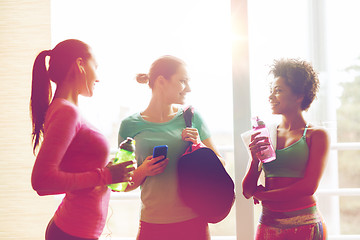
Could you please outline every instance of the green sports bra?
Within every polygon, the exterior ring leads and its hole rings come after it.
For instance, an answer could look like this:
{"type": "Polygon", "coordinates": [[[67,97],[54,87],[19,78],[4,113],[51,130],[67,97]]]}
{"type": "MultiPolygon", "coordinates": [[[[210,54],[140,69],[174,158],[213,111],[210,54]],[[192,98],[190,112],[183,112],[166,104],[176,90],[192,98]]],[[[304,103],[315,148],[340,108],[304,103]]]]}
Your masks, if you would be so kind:
{"type": "Polygon", "coordinates": [[[280,177],[301,178],[304,176],[306,168],[309,155],[309,149],[306,140],[306,134],[308,125],[306,125],[303,135],[298,141],[291,145],[285,148],[276,150],[276,158],[274,161],[263,164],[263,169],[265,173],[265,177],[280,177]]]}

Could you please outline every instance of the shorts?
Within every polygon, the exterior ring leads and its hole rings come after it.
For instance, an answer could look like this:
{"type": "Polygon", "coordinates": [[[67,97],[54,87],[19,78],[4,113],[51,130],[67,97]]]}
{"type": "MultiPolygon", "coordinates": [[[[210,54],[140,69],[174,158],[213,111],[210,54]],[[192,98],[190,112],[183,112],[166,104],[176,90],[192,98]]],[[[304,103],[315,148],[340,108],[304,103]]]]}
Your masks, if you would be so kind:
{"type": "Polygon", "coordinates": [[[209,232],[208,223],[203,220],[199,218],[195,218],[187,221],[175,223],[165,224],[157,224],[140,221],[140,224],[138,233],[137,240],[210,240],[210,236],[209,232]]]}
{"type": "Polygon", "coordinates": [[[318,240],[323,240],[327,239],[326,225],[324,223],[320,213],[317,208],[315,204],[298,210],[282,212],[274,211],[263,207],[263,209],[257,229],[255,239],[258,240],[318,240]]]}

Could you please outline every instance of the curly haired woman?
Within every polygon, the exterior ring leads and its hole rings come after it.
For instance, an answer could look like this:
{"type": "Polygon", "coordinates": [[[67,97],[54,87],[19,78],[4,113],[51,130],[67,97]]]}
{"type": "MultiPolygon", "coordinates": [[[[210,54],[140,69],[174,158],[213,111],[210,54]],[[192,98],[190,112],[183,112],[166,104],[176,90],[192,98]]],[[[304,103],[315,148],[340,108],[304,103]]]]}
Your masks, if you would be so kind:
{"type": "Polygon", "coordinates": [[[303,116],[303,111],[307,111],[315,98],[319,87],[318,76],[308,62],[296,59],[281,59],[275,61],[269,72],[274,76],[274,80],[271,84],[271,90],[269,98],[273,114],[281,115],[282,119],[276,130],[277,135],[276,154],[276,160],[261,165],[265,175],[265,186],[257,185],[260,174],[258,168],[259,162],[256,153],[266,148],[269,142],[253,133],[249,147],[252,159],[248,170],[243,180],[243,195],[248,199],[253,196],[255,203],[262,202],[262,212],[257,230],[255,239],[263,239],[322,240],[327,238],[326,228],[316,203],[316,198],[313,196],[317,189],[326,165],[329,148],[329,137],[327,132],[323,129],[307,122],[303,116]]]}

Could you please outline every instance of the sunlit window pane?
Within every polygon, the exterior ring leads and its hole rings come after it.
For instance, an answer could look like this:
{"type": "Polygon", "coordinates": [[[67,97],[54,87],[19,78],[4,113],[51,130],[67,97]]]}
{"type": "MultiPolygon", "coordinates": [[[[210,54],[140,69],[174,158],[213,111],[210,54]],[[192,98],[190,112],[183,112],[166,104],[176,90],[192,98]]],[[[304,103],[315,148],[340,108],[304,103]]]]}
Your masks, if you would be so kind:
{"type": "MultiPolygon", "coordinates": [[[[113,149],[117,148],[117,135],[121,121],[125,117],[131,114],[145,109],[151,96],[151,91],[148,86],[136,83],[135,77],[137,73],[147,73],[153,61],[163,55],[173,55],[184,60],[187,64],[192,92],[188,95],[186,103],[194,106],[200,113],[211,131],[213,139],[217,147],[226,158],[228,172],[234,177],[232,145],[232,127],[233,123],[232,112],[232,90],[230,1],[216,0],[217,1],[193,0],[172,1],[162,0],[150,1],[146,0],[128,1],[111,0],[107,1],[69,0],[52,0],[52,41],[54,45],[67,38],[77,38],[86,42],[92,47],[99,65],[98,72],[100,81],[96,87],[94,95],[91,99],[85,98],[80,99],[80,107],[84,115],[107,136],[113,149]]],[[[136,237],[140,210],[140,204],[139,199],[133,200],[111,200],[108,223],[103,234],[111,233],[113,237],[136,237]]],[[[211,225],[211,233],[215,236],[232,236],[236,235],[235,208],[226,219],[217,225],[211,225]]]]}

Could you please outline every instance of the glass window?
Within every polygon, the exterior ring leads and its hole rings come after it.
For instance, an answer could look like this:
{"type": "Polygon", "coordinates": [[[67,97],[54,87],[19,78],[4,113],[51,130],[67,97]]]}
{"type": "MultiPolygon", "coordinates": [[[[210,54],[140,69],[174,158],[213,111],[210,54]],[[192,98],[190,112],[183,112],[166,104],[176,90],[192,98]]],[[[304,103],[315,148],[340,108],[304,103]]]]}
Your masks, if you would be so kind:
{"type": "MultiPolygon", "coordinates": [[[[358,156],[359,151],[360,129],[358,125],[360,100],[358,92],[360,85],[360,50],[359,46],[360,38],[360,33],[356,30],[360,17],[357,11],[359,7],[359,1],[353,0],[340,1],[336,0],[326,1],[295,1],[274,0],[270,1],[248,1],[249,7],[249,34],[251,93],[251,103],[252,115],[259,115],[267,121],[278,121],[279,119],[271,115],[267,106],[268,88],[266,83],[268,79],[268,67],[274,59],[284,57],[301,58],[312,62],[319,75],[321,87],[318,97],[309,110],[305,115],[310,122],[325,127],[330,133],[332,140],[332,148],[326,169],[317,194],[319,201],[319,207],[323,214],[328,226],[328,230],[330,235],[353,234],[359,234],[357,228],[359,224],[357,211],[359,198],[351,188],[359,188],[358,174],[360,163],[358,156]],[[341,198],[339,188],[344,188],[341,193],[341,198]]],[[[255,206],[255,215],[259,215],[260,207],[255,206]]]]}
{"type": "Polygon", "coordinates": [[[273,62],[274,59],[285,58],[301,58],[309,60],[310,56],[309,43],[310,31],[309,26],[309,20],[308,1],[292,1],[275,0],[271,1],[248,1],[249,21],[249,42],[250,54],[251,108],[252,115],[258,115],[264,119],[273,119],[268,102],[269,91],[268,78],[269,67],[273,62]]]}
{"type": "MultiPolygon", "coordinates": [[[[357,11],[360,6],[359,1],[353,0],[347,0],[343,1],[335,0],[330,1],[326,1],[327,41],[327,59],[329,67],[329,78],[333,85],[330,94],[336,96],[333,107],[336,112],[336,142],[347,145],[350,150],[339,150],[337,157],[339,187],[347,189],[360,187],[360,180],[357,173],[360,169],[359,148],[360,136],[360,129],[358,124],[360,117],[359,112],[360,100],[359,96],[360,82],[360,33],[356,31],[360,17],[357,11]],[[354,147],[349,147],[349,143],[354,143],[354,147]]],[[[360,196],[345,196],[339,197],[340,234],[360,234],[358,227],[360,223],[359,212],[359,204],[360,196]]]]}
{"type": "MultiPolygon", "coordinates": [[[[179,1],[155,0],[120,1],[114,0],[105,1],[71,0],[52,0],[51,8],[52,28],[52,40],[53,44],[68,38],[77,38],[86,42],[92,47],[99,65],[98,70],[99,80],[92,98],[83,98],[79,99],[80,108],[85,116],[106,135],[113,149],[117,148],[117,135],[121,121],[124,117],[146,108],[151,95],[151,91],[148,86],[137,83],[135,77],[137,73],[147,73],[153,61],[163,55],[173,55],[182,59],[187,63],[192,91],[188,96],[187,103],[193,105],[200,113],[206,122],[212,134],[213,141],[227,160],[227,170],[234,177],[232,144],[232,94],[230,1],[183,0],[179,1]]],[[[121,200],[111,200],[108,223],[104,230],[104,234],[111,233],[113,237],[135,237],[137,232],[140,207],[138,196],[133,199],[121,200]]],[[[211,233],[215,236],[235,236],[235,214],[233,210],[225,221],[215,225],[211,225],[211,233]]]]}
{"type": "MultiPolygon", "coordinates": [[[[227,161],[227,169],[234,179],[232,91],[230,1],[183,0],[179,1],[153,0],[121,1],[51,0],[52,40],[54,44],[66,38],[78,38],[90,44],[96,54],[99,65],[98,74],[101,82],[97,85],[94,96],[90,99],[80,99],[80,105],[84,115],[106,135],[113,149],[116,149],[118,129],[122,118],[145,108],[151,95],[150,89],[145,85],[138,84],[135,80],[136,73],[147,72],[152,62],[160,56],[168,54],[182,58],[188,65],[192,92],[186,101],[200,111],[212,133],[213,140],[227,161]]],[[[320,208],[327,223],[329,235],[352,234],[360,234],[357,227],[360,223],[358,214],[360,196],[356,193],[349,197],[350,188],[359,188],[358,172],[360,168],[359,154],[360,130],[358,126],[360,100],[358,92],[360,77],[360,35],[357,24],[360,20],[358,0],[330,0],[308,1],[264,0],[262,1],[248,1],[251,113],[271,122],[280,120],[271,114],[268,102],[268,70],[274,59],[283,58],[301,58],[312,62],[319,73],[321,88],[317,99],[305,115],[310,122],[327,128],[332,138],[332,148],[326,170],[317,194],[320,208]],[[346,188],[345,192],[340,193],[338,188],[346,188]]],[[[134,198],[123,200],[111,200],[108,224],[104,231],[117,238],[134,237],[137,231],[140,206],[136,190],[134,198]]],[[[211,233],[215,236],[236,236],[235,207],[227,218],[219,224],[211,225],[211,233]]],[[[254,227],[257,223],[260,207],[256,205],[254,213],[254,227]]],[[[237,215],[237,219],[250,217],[237,215]]]]}

